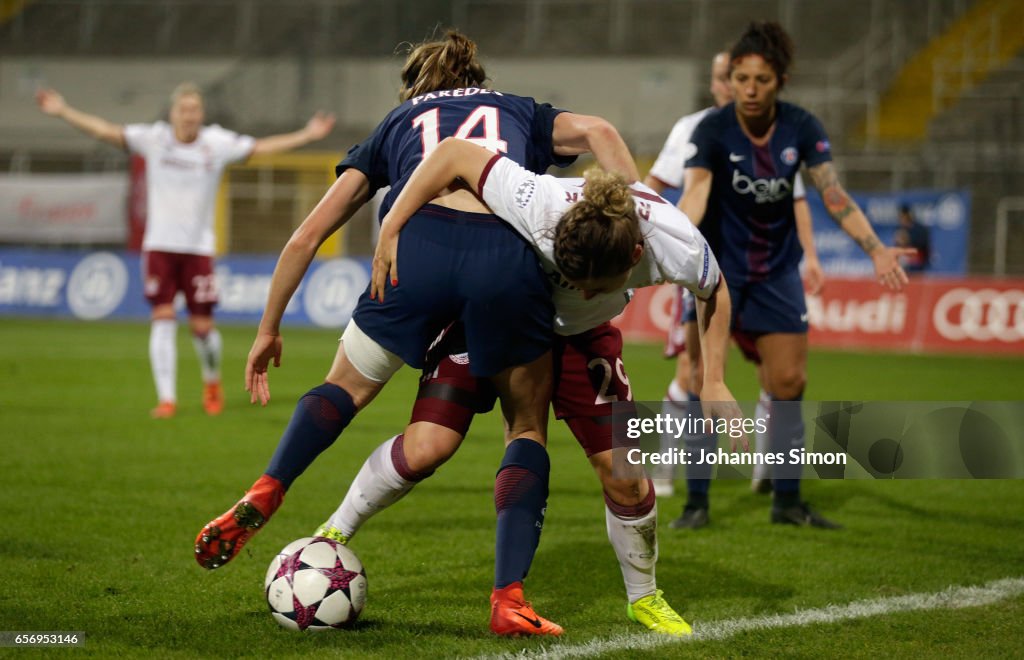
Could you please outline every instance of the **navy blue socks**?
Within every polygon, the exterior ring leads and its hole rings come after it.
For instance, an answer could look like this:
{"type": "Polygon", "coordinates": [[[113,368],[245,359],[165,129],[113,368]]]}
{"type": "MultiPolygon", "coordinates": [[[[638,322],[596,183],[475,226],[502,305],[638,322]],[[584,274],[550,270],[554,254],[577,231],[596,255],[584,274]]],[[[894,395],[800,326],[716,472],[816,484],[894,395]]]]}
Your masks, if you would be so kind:
{"type": "MultiPolygon", "coordinates": [[[[688,493],[686,507],[709,508],[709,502],[708,495],[711,483],[710,478],[713,468],[709,465],[694,465],[702,453],[713,453],[717,446],[717,435],[704,433],[692,434],[687,433],[684,437],[684,448],[688,452],[689,460],[686,469],[688,493]]],[[[691,392],[687,392],[688,401],[687,406],[687,412],[692,419],[703,418],[702,410],[699,396],[691,392]]]]}
{"type": "Polygon", "coordinates": [[[518,437],[509,444],[496,477],[495,488],[495,504],[497,516],[497,528],[495,566],[495,588],[500,589],[516,582],[522,582],[527,574],[540,539],[548,493],[550,462],[546,449],[533,440],[518,437]]]}
{"type": "Polygon", "coordinates": [[[300,400],[271,460],[266,473],[282,482],[286,489],[325,450],[330,447],[356,414],[357,410],[350,396],[344,389],[329,383],[324,383],[306,393],[300,400]]]}
{"type": "MultiPolygon", "coordinates": [[[[801,449],[805,446],[804,434],[805,430],[802,415],[802,396],[794,400],[782,400],[772,397],[771,412],[771,420],[769,424],[769,441],[772,452],[784,453],[788,462],[790,449],[801,449]]],[[[773,479],[774,498],[776,505],[786,507],[800,503],[800,466],[775,466],[775,475],[773,479]]]]}

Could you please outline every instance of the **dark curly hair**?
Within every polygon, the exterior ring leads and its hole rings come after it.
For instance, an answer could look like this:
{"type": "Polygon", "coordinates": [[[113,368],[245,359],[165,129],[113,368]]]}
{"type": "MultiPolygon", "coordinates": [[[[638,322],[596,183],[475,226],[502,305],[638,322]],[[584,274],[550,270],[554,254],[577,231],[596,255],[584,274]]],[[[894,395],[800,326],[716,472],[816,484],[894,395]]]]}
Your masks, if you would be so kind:
{"type": "Polygon", "coordinates": [[[794,45],[790,37],[779,23],[770,21],[750,22],[746,31],[732,47],[729,52],[730,63],[734,63],[739,59],[748,55],[760,55],[774,70],[778,78],[779,88],[783,87],[786,74],[793,60],[794,45]]]}

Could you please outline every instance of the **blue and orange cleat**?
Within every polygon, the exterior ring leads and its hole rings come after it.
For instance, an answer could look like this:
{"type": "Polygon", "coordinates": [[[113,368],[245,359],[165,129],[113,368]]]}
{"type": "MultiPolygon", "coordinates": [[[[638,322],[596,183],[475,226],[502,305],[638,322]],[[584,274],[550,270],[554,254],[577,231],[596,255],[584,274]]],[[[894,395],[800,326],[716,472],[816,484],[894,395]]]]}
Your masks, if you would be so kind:
{"type": "Polygon", "coordinates": [[[557,624],[541,617],[533,610],[532,605],[524,600],[521,582],[516,582],[500,589],[494,589],[491,596],[491,615],[490,628],[496,635],[512,637],[531,635],[543,635],[558,636],[563,633],[563,628],[557,624]]]}
{"type": "Polygon", "coordinates": [[[232,560],[252,536],[260,530],[281,505],[286,491],[280,481],[267,475],[263,475],[232,508],[205,526],[195,540],[195,559],[202,567],[210,570],[218,568],[232,560]]]}

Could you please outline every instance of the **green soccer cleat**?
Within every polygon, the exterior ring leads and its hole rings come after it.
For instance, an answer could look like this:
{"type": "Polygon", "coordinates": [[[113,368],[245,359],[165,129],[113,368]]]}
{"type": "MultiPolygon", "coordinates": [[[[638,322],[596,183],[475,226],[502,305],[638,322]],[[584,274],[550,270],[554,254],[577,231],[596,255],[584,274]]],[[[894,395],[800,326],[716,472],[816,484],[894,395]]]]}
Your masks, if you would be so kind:
{"type": "Polygon", "coordinates": [[[692,635],[692,628],[662,597],[662,590],[657,590],[656,593],[642,598],[633,603],[627,605],[627,615],[630,620],[640,623],[652,631],[662,634],[684,637],[692,635]]]}
{"type": "Polygon", "coordinates": [[[345,535],[339,530],[325,523],[316,529],[312,536],[325,538],[333,540],[343,545],[348,545],[349,537],[345,535]]]}

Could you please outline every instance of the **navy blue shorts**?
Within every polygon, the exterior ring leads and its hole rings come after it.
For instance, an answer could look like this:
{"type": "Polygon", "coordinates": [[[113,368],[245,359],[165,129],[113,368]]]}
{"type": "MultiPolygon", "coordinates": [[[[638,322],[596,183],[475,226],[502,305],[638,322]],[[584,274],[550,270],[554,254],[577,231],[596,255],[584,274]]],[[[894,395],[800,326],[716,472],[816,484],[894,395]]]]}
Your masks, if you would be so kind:
{"type": "Polygon", "coordinates": [[[532,247],[494,215],[454,211],[440,206],[426,205],[413,216],[400,234],[397,259],[398,287],[387,283],[383,303],[369,299],[369,289],[361,295],[352,318],[365,333],[414,368],[422,368],[429,345],[451,321],[462,320],[473,376],[490,377],[507,368],[534,361],[552,347],[554,310],[550,286],[532,247]]]}
{"type": "Polygon", "coordinates": [[[758,282],[750,282],[734,285],[728,279],[732,310],[732,334],[747,358],[759,363],[760,359],[754,347],[754,341],[762,335],[777,333],[808,333],[807,309],[803,284],[798,270],[794,269],[772,279],[758,282]]]}

